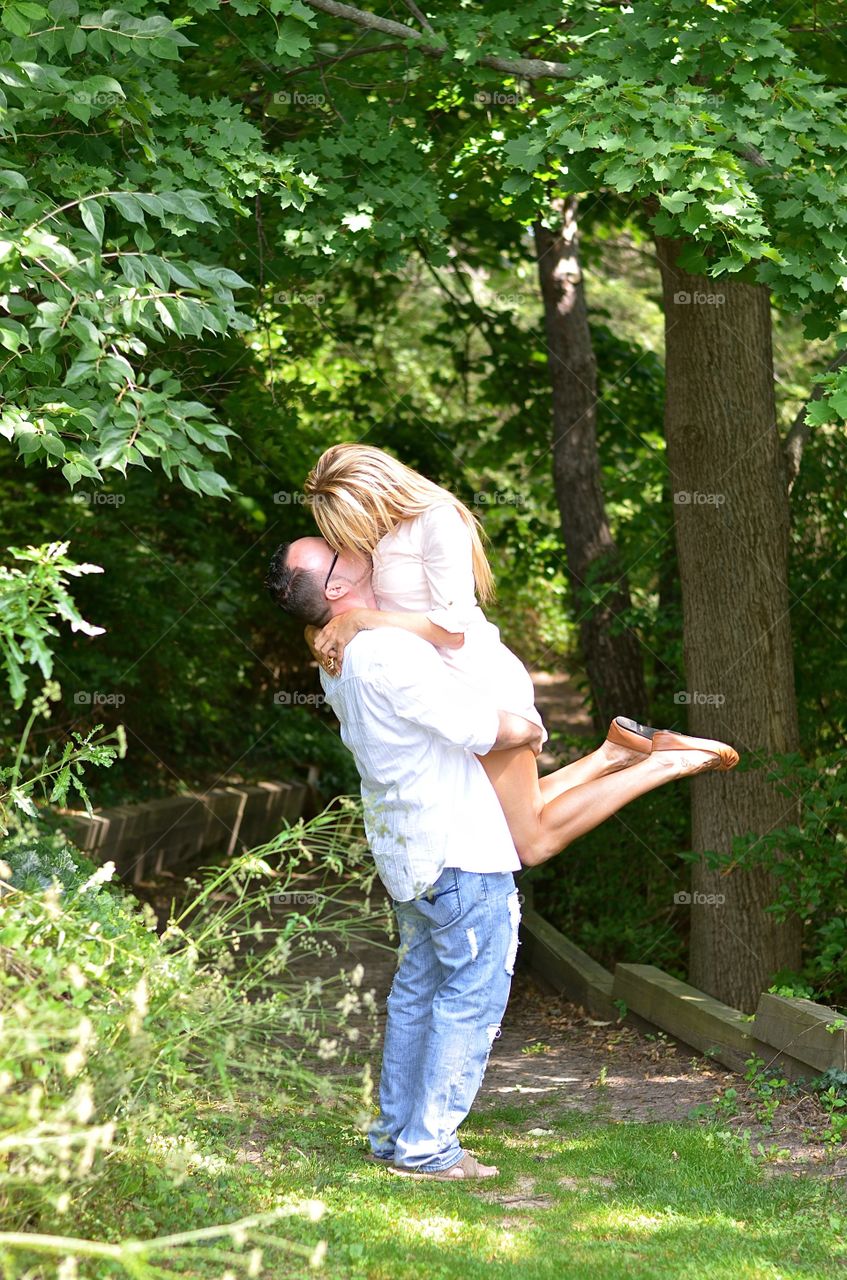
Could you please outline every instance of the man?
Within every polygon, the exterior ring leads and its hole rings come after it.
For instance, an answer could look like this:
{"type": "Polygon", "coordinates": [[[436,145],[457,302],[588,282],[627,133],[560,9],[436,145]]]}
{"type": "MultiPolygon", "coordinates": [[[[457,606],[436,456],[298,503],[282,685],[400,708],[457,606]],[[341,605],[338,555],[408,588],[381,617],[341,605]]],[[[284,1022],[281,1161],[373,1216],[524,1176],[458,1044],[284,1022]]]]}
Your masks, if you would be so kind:
{"type": "MultiPolygon", "coordinates": [[[[321,673],[322,683],[361,776],[365,824],[378,873],[392,899],[400,936],[400,961],[390,993],[380,1084],[380,1115],[368,1134],[373,1156],[399,1175],[438,1180],[493,1177],[498,1168],[484,1165],[462,1148],[456,1135],[478,1092],[508,999],[518,945],[520,906],[513,874],[521,865],[496,795],[476,755],[527,744],[540,751],[541,730],[471,693],[450,673],[432,645],[399,627],[381,627],[358,633],[345,648],[342,674],[321,673]]],[[[359,607],[376,608],[369,561],[354,554],[335,554],[321,538],[304,538],[276,550],[265,583],[277,604],[305,622],[321,627],[333,616],[359,607]]]]}

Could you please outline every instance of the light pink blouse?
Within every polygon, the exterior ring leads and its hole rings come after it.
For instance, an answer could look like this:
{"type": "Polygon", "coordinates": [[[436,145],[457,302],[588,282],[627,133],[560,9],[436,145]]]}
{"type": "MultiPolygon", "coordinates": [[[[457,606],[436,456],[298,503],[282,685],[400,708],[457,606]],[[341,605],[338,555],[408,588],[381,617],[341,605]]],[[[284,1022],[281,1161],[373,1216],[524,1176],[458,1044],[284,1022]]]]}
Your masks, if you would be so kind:
{"type": "Polygon", "coordinates": [[[419,516],[400,522],[394,530],[383,537],[373,553],[373,589],[380,609],[422,613],[446,631],[465,633],[464,645],[457,649],[438,648],[439,654],[459,679],[492,699],[499,709],[512,711],[540,725],[542,721],[534,705],[534,692],[530,676],[518,658],[501,642],[498,628],[486,618],[476,600],[472,561],[472,540],[461,516],[451,503],[431,507],[419,516]]]}

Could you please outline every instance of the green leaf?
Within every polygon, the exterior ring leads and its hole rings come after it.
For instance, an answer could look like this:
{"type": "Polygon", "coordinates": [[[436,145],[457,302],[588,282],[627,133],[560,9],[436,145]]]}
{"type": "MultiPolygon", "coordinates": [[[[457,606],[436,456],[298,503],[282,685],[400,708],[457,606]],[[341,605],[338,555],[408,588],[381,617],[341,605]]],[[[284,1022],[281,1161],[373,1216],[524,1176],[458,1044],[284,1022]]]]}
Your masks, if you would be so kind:
{"type": "Polygon", "coordinates": [[[126,95],[120,83],[112,77],[100,75],[96,75],[86,78],[82,83],[82,88],[88,93],[95,96],[102,95],[113,95],[125,99],[126,95]]]}
{"type": "Polygon", "coordinates": [[[180,192],[184,212],[191,219],[198,222],[215,224],[216,220],[200,197],[196,193],[189,191],[180,192]]]}
{"type": "Polygon", "coordinates": [[[105,220],[102,208],[96,200],[85,200],[80,205],[80,216],[85,226],[98,242],[102,244],[104,232],[105,220]]]}
{"type": "Polygon", "coordinates": [[[146,273],[157,285],[161,289],[166,291],[170,283],[170,274],[167,269],[167,265],[162,259],[147,255],[140,255],[140,263],[146,273]]]}
{"type": "Polygon", "coordinates": [[[6,320],[0,319],[0,344],[8,350],[12,352],[17,352],[21,344],[22,337],[24,333],[22,326],[6,320]]]}
{"type": "Polygon", "coordinates": [[[221,476],[215,472],[211,471],[201,471],[196,473],[195,478],[202,492],[211,496],[220,497],[225,496],[225,492],[230,487],[227,481],[221,476]]]}
{"type": "Polygon", "coordinates": [[[123,217],[132,222],[144,224],[145,220],[144,212],[134,194],[126,193],[111,193],[110,198],[123,217]]]}
{"type": "Polygon", "coordinates": [[[310,36],[300,23],[285,18],[278,28],[275,49],[276,53],[298,60],[311,46],[310,36]]]}
{"type": "Polygon", "coordinates": [[[0,14],[0,22],[12,34],[23,37],[29,35],[31,27],[30,21],[23,14],[19,6],[7,4],[0,14]]]}
{"type": "Polygon", "coordinates": [[[357,213],[345,213],[342,218],[342,224],[346,226],[353,232],[370,228],[373,222],[373,218],[372,214],[365,212],[359,212],[357,213]]]}
{"type": "Polygon", "coordinates": [[[154,194],[137,192],[135,198],[140,206],[147,212],[156,217],[161,218],[165,211],[165,206],[162,197],[154,194]]]}
{"type": "Polygon", "coordinates": [[[66,103],[66,109],[69,114],[87,124],[90,120],[92,112],[91,106],[84,102],[69,99],[66,103]]]}
{"type": "Polygon", "coordinates": [[[842,387],[830,393],[827,397],[829,404],[842,419],[847,419],[847,387],[842,387]]]}
{"type": "Polygon", "coordinates": [[[65,376],[63,384],[66,387],[71,387],[88,379],[96,367],[90,360],[78,360],[73,362],[65,376]]]}
{"type": "Polygon", "coordinates": [[[146,278],[138,256],[128,253],[120,256],[119,261],[119,266],[122,273],[130,284],[135,286],[139,286],[145,283],[146,278]]]}
{"type": "Polygon", "coordinates": [[[46,434],[42,438],[42,445],[45,451],[51,456],[60,458],[65,456],[65,446],[63,441],[57,436],[46,434]]]}
{"type": "Polygon", "coordinates": [[[87,42],[87,33],[81,27],[77,27],[68,34],[66,42],[67,53],[72,56],[78,55],[85,50],[87,42]]]}
{"type": "Polygon", "coordinates": [[[11,789],[10,795],[11,801],[29,817],[34,818],[38,818],[38,812],[30,797],[23,789],[15,787],[11,789]]]}
{"type": "Polygon", "coordinates": [[[170,300],[158,298],[155,299],[155,309],[163,325],[172,332],[179,333],[180,331],[175,318],[167,304],[170,300]]]}
{"type": "Polygon", "coordinates": [[[181,465],[177,468],[180,479],[185,487],[192,491],[199,494],[201,491],[192,472],[185,467],[181,465]]]}

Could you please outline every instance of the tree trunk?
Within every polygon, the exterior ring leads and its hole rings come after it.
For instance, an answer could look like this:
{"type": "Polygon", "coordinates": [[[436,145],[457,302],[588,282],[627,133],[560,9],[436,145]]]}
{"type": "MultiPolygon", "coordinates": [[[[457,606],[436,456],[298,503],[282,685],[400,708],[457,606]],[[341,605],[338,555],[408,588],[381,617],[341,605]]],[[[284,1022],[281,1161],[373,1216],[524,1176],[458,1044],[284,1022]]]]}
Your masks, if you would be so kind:
{"type": "MultiPolygon", "coordinates": [[[[678,701],[686,701],[691,733],[730,741],[746,759],[749,772],[701,775],[692,781],[692,840],[694,852],[712,850],[731,855],[733,836],[767,833],[797,820],[797,804],[765,781],[767,757],[798,749],[787,576],[789,513],[785,463],[776,426],[769,295],[763,287],[687,274],[675,264],[685,241],[657,239],[666,317],[666,435],[683,605],[683,634],[687,690],[679,690],[678,701]]],[[[751,1012],[777,969],[799,967],[801,930],[797,921],[779,923],[765,909],[775,898],[772,876],[762,868],[723,874],[695,865],[692,894],[724,895],[722,905],[692,903],[690,982],[734,1006],[751,1012]]]]}
{"type": "Polygon", "coordinates": [[[642,657],[638,639],[620,618],[631,605],[627,580],[606,517],[596,436],[596,365],[592,347],[578,247],[577,200],[571,197],[553,203],[561,217],[561,226],[553,232],[537,221],[534,228],[540,284],[544,307],[553,408],[553,460],[554,482],[566,553],[567,569],[579,622],[580,644],[593,699],[593,715],[597,729],[604,729],[615,713],[642,719],[647,713],[642,657]]]}

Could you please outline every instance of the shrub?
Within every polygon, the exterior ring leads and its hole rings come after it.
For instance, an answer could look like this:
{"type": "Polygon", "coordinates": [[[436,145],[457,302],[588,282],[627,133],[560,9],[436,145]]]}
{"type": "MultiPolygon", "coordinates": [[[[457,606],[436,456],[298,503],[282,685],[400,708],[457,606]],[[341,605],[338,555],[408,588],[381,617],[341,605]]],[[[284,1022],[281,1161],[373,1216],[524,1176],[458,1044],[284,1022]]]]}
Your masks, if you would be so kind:
{"type": "MultiPolygon", "coordinates": [[[[154,910],[109,881],[115,866],[92,867],[63,837],[25,831],[0,847],[0,1092],[3,1101],[0,1128],[0,1262],[10,1255],[10,1241],[42,1248],[44,1235],[78,1237],[87,1225],[109,1223],[109,1209],[126,1185],[178,1185],[186,1164],[180,1136],[185,1116],[199,1098],[258,1098],[272,1088],[277,1101],[341,1099],[354,1119],[364,1120],[369,1099],[368,1070],[349,1072],[349,1060],[361,1032],[350,1024],[351,1013],[374,1010],[373,993],[362,989],[362,967],[331,980],[294,980],[289,971],[293,958],[307,951],[332,953],[371,916],[370,889],[375,872],[361,836],[355,806],[346,802],[308,822],[284,829],[275,839],[192,882],[184,901],[173,905],[162,932],[154,910]],[[308,873],[309,910],[274,908],[273,896],[296,889],[308,873]],[[331,880],[344,867],[344,901],[331,880]],[[65,1228],[73,1206],[74,1232],[65,1228]],[[357,903],[349,904],[351,885],[357,892],[357,903]]],[[[117,1258],[136,1273],[142,1260],[133,1253],[117,1258]]]]}

